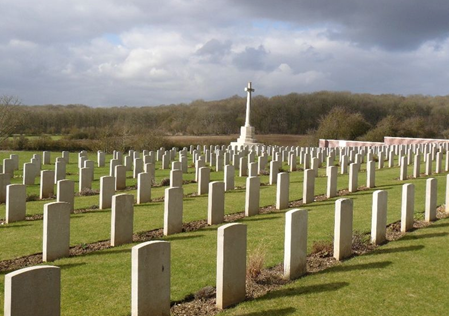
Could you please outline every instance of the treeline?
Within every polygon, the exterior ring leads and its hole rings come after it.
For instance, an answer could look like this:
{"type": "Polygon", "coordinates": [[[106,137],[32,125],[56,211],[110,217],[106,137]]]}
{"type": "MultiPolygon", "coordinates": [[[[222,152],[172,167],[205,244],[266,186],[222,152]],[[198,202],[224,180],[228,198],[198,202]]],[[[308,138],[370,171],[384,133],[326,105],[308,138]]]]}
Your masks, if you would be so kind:
{"type": "MultiPolygon", "coordinates": [[[[404,96],[388,94],[384,95],[356,94],[345,92],[323,92],[298,94],[292,93],[287,95],[270,97],[256,96],[252,98],[251,121],[258,134],[310,134],[318,138],[332,138],[361,139],[381,142],[384,136],[398,136],[448,138],[449,106],[449,96],[428,96],[418,95],[404,96]]],[[[96,140],[137,135],[217,135],[239,133],[239,128],[244,124],[246,97],[233,96],[227,99],[212,101],[197,100],[187,104],[168,105],[153,107],[124,107],[94,108],[83,105],[54,105],[28,106],[22,105],[15,108],[14,115],[18,122],[14,134],[37,135],[47,134],[64,135],[65,139],[91,139],[96,140]]]]}

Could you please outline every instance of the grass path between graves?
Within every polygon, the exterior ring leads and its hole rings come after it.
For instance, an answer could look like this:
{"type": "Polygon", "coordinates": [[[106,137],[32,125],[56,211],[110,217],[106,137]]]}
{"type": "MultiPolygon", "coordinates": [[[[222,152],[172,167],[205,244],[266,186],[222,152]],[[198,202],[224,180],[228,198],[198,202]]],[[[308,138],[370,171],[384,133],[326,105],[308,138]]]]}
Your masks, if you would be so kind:
{"type": "MultiPolygon", "coordinates": [[[[62,315],[128,315],[130,310],[131,292],[131,247],[138,243],[133,243],[80,256],[61,259],[52,263],[62,268],[62,315]]],[[[171,242],[172,253],[171,284],[172,300],[177,301],[207,285],[215,285],[217,225],[192,232],[179,234],[164,238],[171,242]]],[[[286,211],[246,218],[240,221],[248,226],[248,252],[261,247],[266,253],[265,266],[270,267],[283,261],[284,215],[286,211]]],[[[42,221],[26,221],[0,227],[0,260],[7,259],[42,251],[42,221]]],[[[416,184],[415,201],[416,218],[423,218],[425,190],[425,178],[398,181],[399,167],[389,169],[377,170],[377,189],[387,190],[389,196],[388,223],[400,220],[401,187],[403,183],[412,183],[416,184]]],[[[110,221],[110,210],[97,211],[71,215],[71,245],[109,239],[110,221]]],[[[336,198],[304,206],[309,210],[309,250],[315,240],[332,240],[334,221],[334,203],[336,198]]],[[[135,207],[134,233],[162,227],[163,219],[163,202],[153,202],[135,207]]],[[[347,197],[354,199],[354,230],[370,232],[372,194],[374,190],[357,192],[347,197]]],[[[207,195],[203,196],[184,198],[184,222],[206,218],[207,195]]],[[[244,208],[245,190],[239,189],[226,194],[226,213],[241,212],[244,208]]],[[[291,172],[290,200],[300,199],[302,195],[303,172],[291,172]]],[[[275,201],[276,186],[262,186],[260,206],[273,205],[275,201]]],[[[27,214],[41,214],[43,204],[53,201],[37,201],[27,203],[27,214]]],[[[435,175],[438,180],[438,204],[444,203],[445,185],[445,174],[435,175]]],[[[98,204],[98,196],[76,197],[76,207],[98,204]]],[[[321,176],[316,179],[316,195],[325,193],[326,184],[325,171],[320,169],[321,176]]],[[[338,189],[348,188],[348,175],[340,175],[338,179],[338,189]]],[[[0,277],[0,314],[3,308],[3,292],[4,272],[0,277]]],[[[108,166],[97,170],[96,179],[110,172],[108,166]]],[[[162,197],[164,188],[152,189],[152,197],[162,197]]],[[[196,184],[184,185],[185,193],[196,192],[196,184]]],[[[211,180],[223,180],[223,173],[211,172],[211,180]]],[[[168,171],[157,170],[157,180],[168,176],[168,171]]],[[[236,177],[236,186],[245,186],[245,178],[236,177]]],[[[365,173],[361,173],[359,179],[360,186],[365,184],[365,173]]],[[[75,176],[77,168],[76,164],[69,164],[70,168],[75,176]]],[[[184,179],[193,179],[192,168],[189,175],[184,175],[184,179]]],[[[268,176],[262,176],[261,183],[268,183],[268,176]]],[[[0,218],[4,213],[4,205],[0,205],[0,218]]],[[[136,180],[129,178],[126,185],[131,185],[136,180]]],[[[76,157],[70,156],[73,163],[76,157]]],[[[412,165],[407,171],[412,172],[412,165]]],[[[135,194],[134,190],[127,193],[135,194]]]]}
{"type": "Polygon", "coordinates": [[[448,315],[449,311],[449,222],[448,218],[434,223],[430,226],[409,233],[401,239],[380,247],[371,253],[353,258],[322,272],[306,276],[276,290],[256,300],[245,302],[219,315],[261,316],[266,315],[412,315],[448,315]]]}

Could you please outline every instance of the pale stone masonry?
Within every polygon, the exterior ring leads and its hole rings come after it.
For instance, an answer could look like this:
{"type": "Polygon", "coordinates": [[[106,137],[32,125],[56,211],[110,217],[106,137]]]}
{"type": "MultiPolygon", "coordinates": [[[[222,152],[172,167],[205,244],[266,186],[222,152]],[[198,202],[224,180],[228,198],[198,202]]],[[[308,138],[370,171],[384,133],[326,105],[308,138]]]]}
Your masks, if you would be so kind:
{"type": "Polygon", "coordinates": [[[208,217],[207,219],[208,225],[215,225],[223,223],[224,217],[225,191],[225,183],[219,181],[209,182],[208,206],[208,217]]]}
{"type": "Polygon", "coordinates": [[[417,155],[417,153],[414,157],[413,175],[413,178],[417,178],[420,177],[420,155],[417,155]]]}
{"type": "Polygon", "coordinates": [[[341,260],[351,256],[352,252],[352,241],[353,219],[353,201],[350,199],[338,199],[335,204],[335,217],[334,240],[334,251],[333,255],[336,260],[341,260]]]}
{"type": "Polygon", "coordinates": [[[429,152],[426,156],[425,171],[425,175],[430,176],[428,175],[432,175],[432,154],[430,153],[429,152]]]}
{"type": "Polygon", "coordinates": [[[356,192],[358,187],[358,175],[359,165],[356,163],[352,163],[350,164],[349,173],[349,192],[356,192]]]}
{"type": "Polygon", "coordinates": [[[442,152],[438,152],[436,153],[435,162],[436,160],[435,172],[439,174],[440,173],[442,172],[442,152]]]}
{"type": "Polygon", "coordinates": [[[140,158],[135,158],[134,161],[133,178],[137,179],[138,175],[143,172],[143,160],[140,158]]]}
{"type": "Polygon", "coordinates": [[[254,176],[258,176],[259,172],[258,174],[258,163],[254,162],[250,162],[252,163],[249,163],[248,167],[249,171],[248,176],[252,177],[254,176]]]}
{"type": "Polygon", "coordinates": [[[66,163],[67,164],[71,163],[70,162],[70,153],[67,151],[62,151],[62,156],[66,163]]]}
{"type": "Polygon", "coordinates": [[[285,216],[285,230],[284,253],[284,277],[291,280],[299,277],[306,273],[307,253],[307,242],[308,220],[308,211],[304,209],[293,209],[295,210],[288,211],[285,216]]]}
{"type": "Polygon", "coordinates": [[[49,165],[51,161],[51,153],[48,151],[44,151],[43,154],[43,165],[49,165]]]}
{"type": "Polygon", "coordinates": [[[378,169],[382,169],[384,166],[384,160],[385,158],[383,150],[382,152],[381,150],[378,154],[378,169]]]}
{"type": "Polygon", "coordinates": [[[110,162],[110,173],[109,175],[113,177],[115,177],[115,167],[118,165],[120,165],[120,163],[118,159],[111,159],[110,162]]]}
{"type": "Polygon", "coordinates": [[[436,219],[437,197],[437,179],[433,178],[430,178],[426,180],[425,206],[425,221],[428,222],[435,221],[436,219]]]}
{"type": "Polygon", "coordinates": [[[277,185],[276,198],[276,209],[281,210],[288,208],[289,202],[289,184],[290,178],[289,173],[285,172],[281,172],[283,173],[278,173],[277,185]]]}
{"type": "Polygon", "coordinates": [[[35,164],[30,162],[31,163],[24,163],[23,168],[23,184],[26,185],[34,185],[37,171],[35,164]]]}
{"type": "Polygon", "coordinates": [[[217,155],[216,162],[216,170],[215,168],[216,172],[218,172],[223,171],[224,165],[224,156],[222,155],[217,155]]]}
{"type": "Polygon", "coordinates": [[[132,171],[133,169],[133,157],[129,155],[128,155],[124,157],[124,166],[125,166],[127,171],[132,171]]]}
{"type": "Polygon", "coordinates": [[[98,151],[97,156],[97,163],[98,167],[105,167],[105,153],[100,151],[98,151]]]}
{"type": "Polygon", "coordinates": [[[343,155],[341,159],[341,174],[347,174],[348,172],[348,164],[349,162],[348,157],[347,155],[343,155]]]}
{"type": "Polygon", "coordinates": [[[139,204],[146,203],[151,201],[151,179],[150,174],[142,172],[138,174],[137,189],[137,204],[139,204]]]}
{"type": "Polygon", "coordinates": [[[164,227],[163,231],[165,236],[182,232],[183,206],[183,188],[179,187],[174,188],[169,188],[165,189],[164,210],[164,227]]]}
{"type": "Polygon", "coordinates": [[[413,228],[414,218],[414,202],[415,188],[414,184],[404,184],[402,188],[402,193],[401,216],[401,232],[407,232],[413,228]]]}
{"type": "Polygon", "coordinates": [[[61,280],[60,267],[43,265],[39,266],[25,268],[9,273],[5,275],[4,296],[4,316],[60,316],[61,302],[60,294],[61,280]]]}
{"type": "Polygon", "coordinates": [[[216,304],[217,308],[222,309],[245,300],[246,292],[246,264],[247,242],[247,226],[239,223],[231,223],[217,228],[217,255],[216,294],[216,304]]]}
{"type": "Polygon", "coordinates": [[[371,237],[371,242],[377,245],[384,243],[386,240],[386,235],[387,213],[387,199],[388,195],[387,191],[382,190],[378,190],[373,193],[372,212],[371,237]]]}
{"type": "Polygon", "coordinates": [[[6,186],[6,223],[12,223],[10,222],[25,220],[26,212],[26,186],[19,184],[11,184],[6,186]]]}
{"type": "Polygon", "coordinates": [[[0,203],[4,203],[6,200],[6,188],[10,183],[10,179],[8,175],[1,173],[0,174],[0,203]]]}
{"type": "Polygon", "coordinates": [[[270,163],[270,167],[269,182],[270,185],[273,185],[277,183],[277,176],[279,172],[279,169],[281,165],[282,164],[277,161],[272,160],[270,163]]]}
{"type": "Polygon", "coordinates": [[[195,162],[195,181],[198,182],[199,174],[199,170],[200,168],[205,167],[205,162],[202,160],[200,159],[195,162]]]}
{"type": "Polygon", "coordinates": [[[149,173],[151,177],[152,183],[154,182],[155,178],[155,164],[153,163],[146,163],[144,167],[144,172],[149,173]]]}
{"type": "Polygon", "coordinates": [[[369,188],[374,188],[375,186],[375,162],[372,160],[371,160],[367,162],[367,169],[366,186],[369,188]]]}
{"type": "Polygon", "coordinates": [[[74,213],[74,181],[66,179],[62,180],[57,181],[57,202],[65,202],[69,204],[70,206],[70,213],[74,213]]]}
{"type": "Polygon", "coordinates": [[[315,177],[318,177],[319,165],[319,159],[317,158],[312,158],[311,161],[311,169],[314,171],[315,177]]]}
{"type": "Polygon", "coordinates": [[[244,177],[248,176],[248,161],[247,157],[241,157],[239,161],[239,177],[244,177]]]}
{"type": "Polygon", "coordinates": [[[400,159],[400,175],[399,179],[402,181],[407,180],[407,158],[406,156],[402,156],[400,159]]]}
{"type": "Polygon", "coordinates": [[[327,168],[327,177],[328,175],[327,182],[327,198],[331,198],[336,196],[337,194],[337,181],[338,167],[334,166],[331,166],[327,168]]]}
{"type": "Polygon", "coordinates": [[[55,163],[55,183],[60,180],[62,180],[66,178],[66,164],[64,160],[65,159],[57,158],[62,160],[57,160],[55,163]]]}
{"type": "Polygon", "coordinates": [[[446,214],[449,214],[450,206],[450,174],[447,174],[446,179],[446,185],[445,206],[445,210],[446,214]]]}
{"type": "Polygon", "coordinates": [[[198,184],[198,195],[207,194],[208,192],[210,177],[210,171],[209,167],[200,167],[198,173],[199,171],[198,184]]]}
{"type": "Polygon", "coordinates": [[[133,232],[133,228],[134,210],[133,206],[134,202],[134,196],[130,194],[119,194],[113,196],[112,200],[111,221],[111,238],[110,242],[113,247],[132,242],[133,232]]]}
{"type": "Polygon", "coordinates": [[[126,188],[126,167],[122,165],[116,165],[115,168],[115,178],[116,182],[115,189],[116,191],[123,190],[126,188]]]}
{"type": "Polygon", "coordinates": [[[57,259],[69,256],[70,238],[70,205],[65,202],[56,202],[52,203],[44,204],[43,236],[43,261],[46,262],[53,261],[57,259]]]}
{"type": "Polygon", "coordinates": [[[183,174],[182,170],[171,170],[170,173],[170,187],[182,187],[183,181],[183,174]]]}
{"type": "Polygon", "coordinates": [[[115,178],[111,176],[102,176],[104,177],[100,177],[100,186],[99,205],[99,209],[104,209],[111,208],[112,202],[112,197],[114,196],[115,192],[115,178]]]}
{"type": "Polygon", "coordinates": [[[19,155],[15,154],[10,154],[10,160],[11,158],[14,162],[14,170],[18,170],[19,168],[19,155]]]}
{"type": "Polygon", "coordinates": [[[132,260],[131,291],[131,316],[150,315],[155,315],[170,316],[170,288],[171,264],[170,243],[166,241],[149,241],[133,247],[131,253],[132,260]]]}
{"type": "Polygon", "coordinates": [[[79,169],[79,192],[83,192],[82,191],[87,189],[91,189],[92,185],[92,173],[90,168],[83,168],[79,169]]]}
{"type": "Polygon", "coordinates": [[[14,178],[14,173],[15,167],[14,169],[15,163],[13,159],[5,158],[7,159],[3,159],[3,172],[4,174],[8,174],[10,178],[14,178]]]}
{"type": "Polygon", "coordinates": [[[41,170],[40,185],[40,199],[49,198],[53,196],[54,194],[54,184],[55,174],[53,170],[43,170],[42,172],[41,170]]]}
{"type": "Polygon", "coordinates": [[[246,180],[246,185],[245,208],[245,216],[247,217],[257,215],[259,212],[260,189],[260,178],[258,177],[248,177],[246,180]]]}
{"type": "Polygon", "coordinates": [[[304,171],[303,190],[303,204],[306,204],[314,202],[315,179],[315,174],[314,170],[310,169],[308,169],[304,171]]]}
{"type": "Polygon", "coordinates": [[[225,191],[229,191],[234,190],[235,178],[235,171],[234,166],[230,165],[226,165],[225,167],[224,176],[225,187],[225,191]]]}

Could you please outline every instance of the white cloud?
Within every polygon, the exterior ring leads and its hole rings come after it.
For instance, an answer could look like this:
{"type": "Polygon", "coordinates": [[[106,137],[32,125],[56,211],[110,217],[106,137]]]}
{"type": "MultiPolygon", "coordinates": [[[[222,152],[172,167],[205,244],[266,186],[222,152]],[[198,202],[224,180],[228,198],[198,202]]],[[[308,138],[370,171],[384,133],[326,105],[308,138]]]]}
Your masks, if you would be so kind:
{"type": "Polygon", "coordinates": [[[292,21],[292,17],[263,19],[259,16],[254,17],[238,5],[232,6],[222,1],[109,1],[70,1],[44,0],[32,5],[23,0],[3,0],[6,14],[0,25],[0,94],[15,94],[27,104],[58,103],[82,103],[95,106],[122,105],[152,105],[185,102],[201,98],[209,100],[228,97],[235,94],[245,95],[243,89],[247,81],[253,81],[258,94],[269,96],[294,92],[310,92],[318,90],[342,90],[373,93],[430,94],[448,94],[448,38],[438,39],[432,36],[415,48],[396,50],[385,49],[378,45],[361,45],[345,35],[346,29],[334,23],[323,23],[319,19],[309,27],[300,27],[292,21]]]}

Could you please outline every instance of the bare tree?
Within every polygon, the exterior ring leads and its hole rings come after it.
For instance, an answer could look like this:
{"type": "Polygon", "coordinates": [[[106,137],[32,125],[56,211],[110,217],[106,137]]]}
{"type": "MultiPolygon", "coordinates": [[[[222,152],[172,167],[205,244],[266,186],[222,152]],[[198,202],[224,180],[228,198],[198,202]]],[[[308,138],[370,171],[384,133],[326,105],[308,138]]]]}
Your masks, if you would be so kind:
{"type": "Polygon", "coordinates": [[[17,128],[19,124],[18,108],[21,104],[20,100],[17,97],[8,95],[2,95],[0,98],[0,144],[4,142],[17,128]]]}

